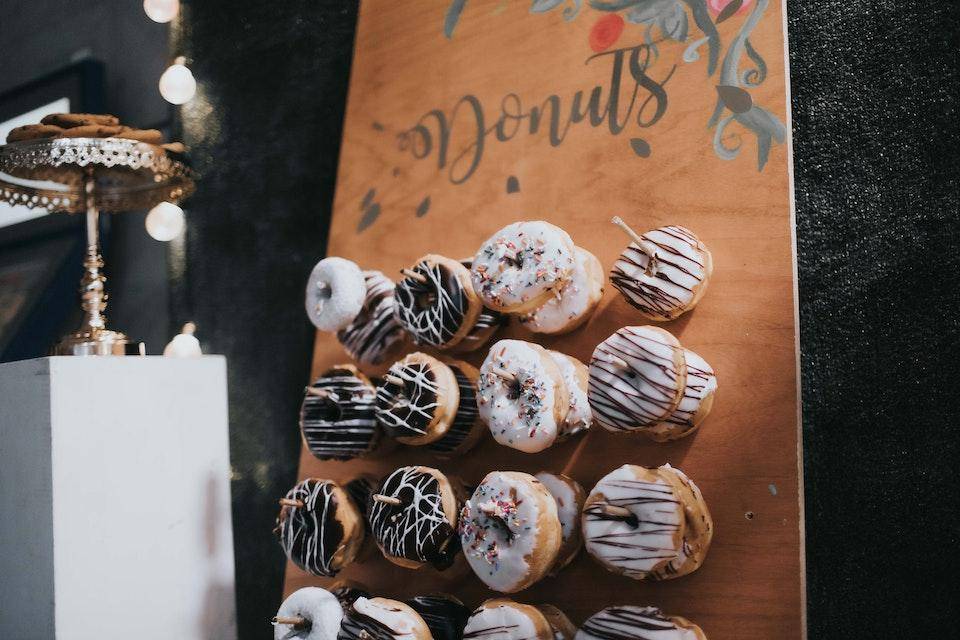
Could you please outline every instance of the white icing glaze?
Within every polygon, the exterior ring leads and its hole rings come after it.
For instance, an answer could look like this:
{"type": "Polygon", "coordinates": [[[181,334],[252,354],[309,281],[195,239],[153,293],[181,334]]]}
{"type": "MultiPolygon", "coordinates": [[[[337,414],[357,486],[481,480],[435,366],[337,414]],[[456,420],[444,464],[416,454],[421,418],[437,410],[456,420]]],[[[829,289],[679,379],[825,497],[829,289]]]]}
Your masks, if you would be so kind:
{"type": "Polygon", "coordinates": [[[684,348],[685,359],[687,367],[686,385],[683,396],[679,404],[672,414],[665,420],[652,427],[652,431],[659,431],[665,433],[673,433],[674,437],[678,437],[691,430],[698,425],[706,415],[698,415],[703,401],[715,393],[717,386],[717,381],[713,368],[700,356],[691,350],[684,348]]]}
{"type": "Polygon", "coordinates": [[[306,587],[296,591],[283,601],[277,612],[277,617],[303,617],[311,623],[307,629],[294,629],[293,625],[279,623],[274,625],[274,640],[336,640],[343,615],[342,605],[334,595],[324,589],[316,587],[306,587]]]}
{"type": "Polygon", "coordinates": [[[705,248],[691,231],[681,226],[668,226],[648,231],[642,235],[644,242],[642,247],[632,242],[623,252],[611,271],[611,282],[633,306],[652,319],[669,320],[677,317],[694,305],[702,294],[701,287],[708,275],[709,258],[705,254],[705,248]]]}
{"type": "Polygon", "coordinates": [[[575,640],[696,640],[698,636],[694,630],[679,627],[674,620],[666,616],[656,607],[618,606],[606,608],[595,614],[585,621],[575,636],[575,640]]]}
{"type": "Polygon", "coordinates": [[[632,578],[643,579],[651,572],[676,558],[681,550],[684,521],[683,507],[670,482],[658,476],[652,480],[637,480],[634,465],[624,465],[603,477],[592,490],[583,513],[582,522],[586,548],[594,556],[632,578]],[[603,510],[605,505],[625,508],[633,514],[635,522],[607,514],[603,510]],[[591,504],[591,498],[599,494],[605,496],[602,501],[591,504]]]}
{"type": "Polygon", "coordinates": [[[366,286],[366,294],[363,308],[353,321],[337,333],[337,338],[351,357],[361,364],[377,365],[382,363],[393,347],[405,338],[405,330],[395,316],[396,301],[394,297],[395,283],[380,271],[364,271],[366,286]]]}
{"type": "Polygon", "coordinates": [[[577,365],[581,363],[570,356],[551,350],[549,354],[560,370],[569,395],[569,408],[560,427],[559,436],[570,436],[590,428],[593,421],[593,413],[588,398],[588,392],[586,384],[579,374],[577,365]]]}
{"type": "Polygon", "coordinates": [[[591,359],[588,394],[595,420],[610,431],[633,430],[649,426],[667,417],[678,405],[686,380],[685,366],[677,367],[676,358],[678,352],[682,355],[680,344],[666,331],[647,326],[635,327],[623,327],[597,346],[591,359]]]}
{"type": "Polygon", "coordinates": [[[543,364],[544,352],[527,342],[516,340],[501,340],[494,344],[481,367],[478,385],[478,407],[481,417],[487,424],[493,436],[500,444],[530,453],[542,451],[554,443],[559,431],[555,409],[557,400],[553,378],[543,364]],[[516,381],[507,380],[494,372],[497,367],[515,375],[516,381]]]}
{"type": "MultiPolygon", "coordinates": [[[[700,491],[694,482],[681,471],[666,464],[660,470],[675,475],[681,484],[686,486],[694,496],[694,504],[684,504],[689,509],[693,509],[697,512],[692,517],[705,517],[707,522],[699,529],[689,526],[685,527],[680,550],[676,558],[657,570],[651,577],[657,579],[669,579],[688,574],[697,568],[704,558],[712,540],[712,521],[700,491]],[[686,564],[692,560],[698,560],[695,564],[686,564]],[[698,513],[702,509],[704,514],[698,513]]],[[[691,514],[685,509],[688,526],[691,514]]]]}
{"type": "Polygon", "coordinates": [[[593,311],[603,292],[603,269],[598,259],[591,253],[577,246],[575,250],[575,267],[568,281],[556,290],[544,304],[520,318],[520,322],[530,331],[549,334],[561,333],[569,328],[578,324],[580,320],[593,311]]]}
{"type": "Polygon", "coordinates": [[[366,285],[363,273],[355,263],[340,257],[330,257],[322,260],[316,264],[311,273],[306,286],[305,307],[308,317],[318,330],[331,332],[338,331],[351,323],[362,309],[366,296],[366,285]]]}
{"type": "Polygon", "coordinates": [[[539,472],[535,477],[544,485],[554,498],[557,508],[557,512],[561,527],[563,544],[567,542],[578,532],[580,524],[580,506],[577,501],[577,493],[571,484],[572,480],[564,478],[549,472],[539,472]]]}
{"type": "MultiPolygon", "coordinates": [[[[463,640],[549,640],[549,636],[544,638],[542,633],[538,633],[538,627],[532,615],[543,615],[536,611],[518,607],[506,601],[485,603],[471,615],[464,630],[463,640]]],[[[543,628],[544,623],[542,620],[539,628],[543,628]]]]}
{"type": "Polygon", "coordinates": [[[539,536],[538,520],[541,514],[541,507],[547,509],[548,517],[557,518],[555,502],[545,501],[533,491],[531,484],[535,479],[531,476],[526,476],[529,480],[522,479],[499,472],[492,472],[486,476],[462,509],[460,519],[460,532],[463,551],[473,571],[489,588],[502,592],[510,592],[527,579],[532,569],[528,560],[532,555],[539,536]]]}
{"type": "Polygon", "coordinates": [[[474,289],[487,306],[499,310],[519,310],[536,301],[568,280],[574,267],[574,246],[568,234],[558,227],[543,221],[529,221],[510,224],[493,235],[483,244],[473,260],[471,274],[474,289]]]}
{"type": "Polygon", "coordinates": [[[353,607],[356,612],[380,623],[392,630],[395,640],[415,640],[419,620],[416,613],[399,603],[380,598],[370,599],[361,596],[353,603],[353,607]]]}

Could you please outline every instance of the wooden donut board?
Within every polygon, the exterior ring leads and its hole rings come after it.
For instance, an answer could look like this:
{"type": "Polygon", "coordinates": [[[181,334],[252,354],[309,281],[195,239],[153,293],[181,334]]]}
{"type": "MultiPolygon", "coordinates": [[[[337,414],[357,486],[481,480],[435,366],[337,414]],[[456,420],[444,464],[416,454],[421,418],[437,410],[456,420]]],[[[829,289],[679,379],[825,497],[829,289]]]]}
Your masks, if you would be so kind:
{"type": "MultiPolygon", "coordinates": [[[[608,573],[584,553],[560,574],[512,597],[522,602],[557,604],[576,622],[611,604],[655,605],[699,623],[711,640],[786,639],[803,637],[803,558],[794,269],[788,143],[773,142],[765,168],[758,170],[758,138],[736,121],[728,127],[721,142],[732,147],[738,134],[743,147],[735,160],[720,159],[707,121],[717,102],[720,64],[754,9],[763,14],[748,41],[767,65],[766,80],[749,90],[750,99],[788,127],[783,9],[778,2],[745,2],[746,10],[719,24],[718,70],[708,78],[708,46],[699,48],[700,60],[683,62],[684,49],[703,34],[688,15],[688,42],[661,41],[642,74],[657,81],[668,75],[665,112],[651,125],[656,100],[641,86],[636,105],[647,100],[644,127],[625,115],[634,84],[629,67],[630,48],[643,44],[643,25],[628,23],[606,54],[584,62],[616,32],[616,18],[587,4],[568,22],[561,13],[570,1],[544,13],[532,13],[528,2],[468,1],[448,37],[443,33],[460,1],[361,4],[328,255],[339,255],[394,276],[426,252],[458,258],[470,256],[494,230],[519,219],[546,219],[564,228],[609,269],[628,240],[608,219],[618,213],[639,231],[677,223],[694,230],[711,249],[716,269],[700,306],[673,322],[660,324],[715,367],[720,385],[712,413],[697,435],[669,444],[655,444],[640,436],[610,434],[596,427],[585,436],[533,456],[502,447],[488,438],[465,458],[444,461],[418,448],[400,448],[388,455],[349,462],[319,462],[303,448],[299,476],[348,480],[361,473],[381,477],[402,465],[425,464],[475,483],[491,470],[563,470],[589,489],[601,477],[624,462],[652,466],[669,463],[684,470],[701,488],[714,518],[717,533],[704,566],[693,575],[661,583],[643,583],[608,573]],[[587,119],[569,125],[560,143],[551,144],[549,111],[559,103],[558,131],[562,131],[577,91],[585,105],[594,86],[608,97],[612,68],[619,59],[623,70],[620,106],[622,132],[611,134],[609,116],[595,127],[587,119]],[[532,134],[528,116],[509,140],[499,141],[495,124],[502,113],[526,113],[542,105],[540,127],[532,134]],[[443,137],[435,108],[446,117],[450,137],[443,137]],[[477,132],[487,130],[478,160],[477,132]],[[484,113],[484,125],[477,126],[477,107],[484,113]]],[[[455,594],[472,607],[494,595],[464,567],[443,573],[392,566],[374,548],[337,578],[363,583],[374,594],[397,598],[440,591],[455,594]]],[[[515,328],[497,335],[530,339],[588,362],[595,345],[623,325],[648,324],[609,285],[599,308],[587,325],[568,335],[544,339],[515,328]]],[[[313,375],[347,359],[333,335],[318,333],[313,361],[313,375]]],[[[285,595],[303,586],[332,584],[288,564],[285,595]]],[[[517,120],[507,116],[500,126],[507,135],[517,120]]],[[[466,358],[479,366],[486,349],[466,358]]],[[[740,73],[753,65],[742,55],[740,73]]]]}

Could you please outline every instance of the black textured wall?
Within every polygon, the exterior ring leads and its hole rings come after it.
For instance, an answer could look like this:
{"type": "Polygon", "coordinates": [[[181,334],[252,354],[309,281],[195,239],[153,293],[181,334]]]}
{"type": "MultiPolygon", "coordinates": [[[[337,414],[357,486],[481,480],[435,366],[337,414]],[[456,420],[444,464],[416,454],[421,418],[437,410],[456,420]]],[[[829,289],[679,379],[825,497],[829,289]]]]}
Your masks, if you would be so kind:
{"type": "Polygon", "coordinates": [[[960,598],[953,584],[960,567],[957,554],[960,512],[955,474],[960,455],[960,376],[960,216],[960,131],[957,108],[960,101],[960,4],[953,2],[788,1],[799,260],[806,501],[809,638],[930,638],[956,634],[960,623],[960,598]]]}
{"type": "Polygon", "coordinates": [[[175,35],[173,48],[187,56],[199,84],[198,96],[182,111],[184,136],[201,177],[197,194],[187,203],[188,226],[185,245],[172,247],[174,318],[195,319],[205,351],[225,354],[228,358],[238,615],[241,639],[271,637],[270,621],[280,600],[284,558],[272,535],[278,499],[295,481],[299,452],[298,407],[309,373],[314,333],[303,311],[303,292],[308,272],[324,252],[337,163],[357,8],[353,2],[199,0],[185,4],[181,32],[175,35]]]}
{"type": "MultiPolygon", "coordinates": [[[[953,467],[960,458],[957,418],[960,413],[960,309],[958,101],[960,97],[960,5],[943,3],[789,0],[799,259],[810,638],[924,638],[950,635],[960,624],[960,604],[951,580],[958,572],[958,496],[953,467]]],[[[181,42],[201,85],[201,96],[184,111],[185,133],[203,176],[199,193],[192,201],[186,246],[174,248],[175,317],[195,317],[207,349],[229,355],[239,613],[242,638],[265,638],[280,592],[283,561],[270,535],[276,498],[294,479],[299,441],[294,423],[300,392],[308,371],[312,333],[301,312],[303,279],[322,252],[333,187],[356,12],[355,3],[295,1],[276,3],[207,0],[188,3],[181,42]]]]}

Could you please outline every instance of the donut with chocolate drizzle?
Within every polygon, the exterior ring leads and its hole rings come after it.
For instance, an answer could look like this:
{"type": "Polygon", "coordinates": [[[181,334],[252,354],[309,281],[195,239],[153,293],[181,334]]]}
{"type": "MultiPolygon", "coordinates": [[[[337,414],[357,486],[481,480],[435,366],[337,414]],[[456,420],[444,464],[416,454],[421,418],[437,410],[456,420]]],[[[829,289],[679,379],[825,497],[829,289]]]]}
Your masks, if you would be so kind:
{"type": "Polygon", "coordinates": [[[441,256],[432,254],[423,257],[410,269],[404,270],[405,277],[396,286],[395,294],[397,318],[418,345],[431,346],[440,349],[449,349],[461,342],[474,326],[482,308],[480,300],[473,290],[468,269],[457,261],[441,256]]]}

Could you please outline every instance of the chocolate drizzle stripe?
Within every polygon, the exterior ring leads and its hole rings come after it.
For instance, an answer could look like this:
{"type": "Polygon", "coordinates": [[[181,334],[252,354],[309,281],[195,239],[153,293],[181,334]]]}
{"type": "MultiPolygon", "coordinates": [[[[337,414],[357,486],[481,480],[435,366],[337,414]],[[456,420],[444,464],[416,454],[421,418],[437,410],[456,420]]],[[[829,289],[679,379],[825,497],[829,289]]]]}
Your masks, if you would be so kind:
{"type": "Polygon", "coordinates": [[[454,272],[445,265],[423,261],[413,267],[413,271],[427,279],[425,283],[409,277],[398,282],[395,292],[397,318],[413,337],[416,343],[440,348],[451,342],[462,327],[469,308],[469,301],[463,285],[454,272]]]}
{"type": "Polygon", "coordinates": [[[359,362],[374,365],[382,363],[385,356],[396,343],[403,339],[404,329],[395,316],[394,283],[379,271],[364,271],[367,292],[364,304],[356,319],[349,325],[337,333],[337,337],[349,355],[359,362]]]}
{"type": "Polygon", "coordinates": [[[655,607],[610,607],[599,612],[584,622],[578,634],[580,640],[688,640],[694,640],[695,636],[682,629],[655,607]]]}
{"type": "Polygon", "coordinates": [[[440,439],[425,446],[428,450],[440,453],[450,453],[459,447],[472,433],[479,415],[476,389],[470,378],[466,376],[458,366],[451,364],[450,367],[456,378],[460,394],[460,399],[456,415],[447,433],[440,439]]]}

